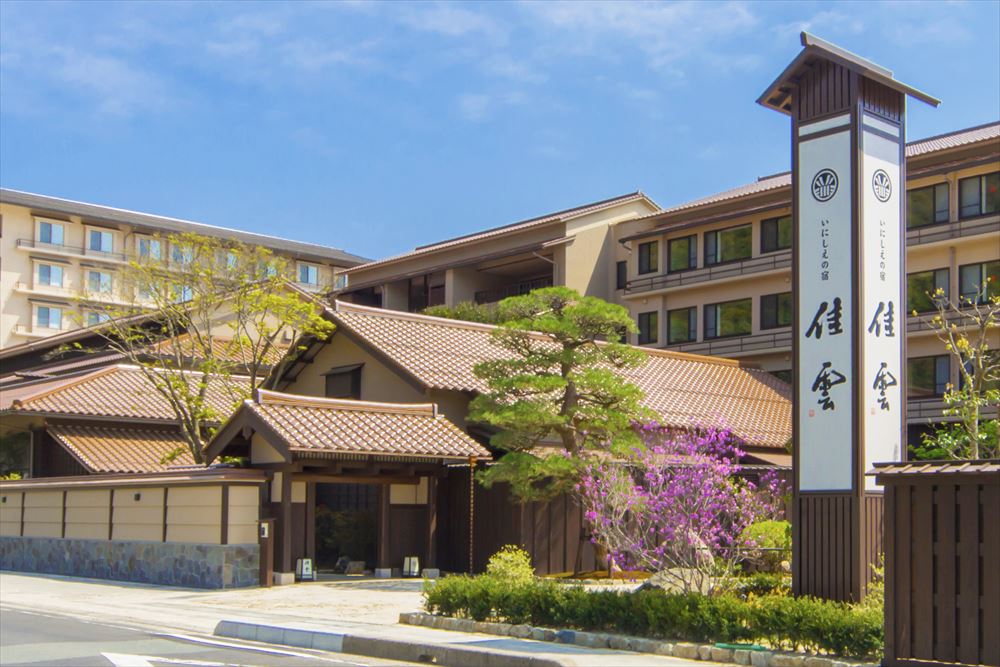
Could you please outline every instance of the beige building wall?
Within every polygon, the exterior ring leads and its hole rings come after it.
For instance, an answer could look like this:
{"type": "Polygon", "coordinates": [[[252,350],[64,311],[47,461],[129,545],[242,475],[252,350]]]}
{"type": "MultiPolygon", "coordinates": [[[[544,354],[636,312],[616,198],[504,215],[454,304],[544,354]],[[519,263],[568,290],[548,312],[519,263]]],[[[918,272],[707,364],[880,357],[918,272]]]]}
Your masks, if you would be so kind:
{"type": "Polygon", "coordinates": [[[221,544],[221,535],[222,491],[220,486],[206,486],[202,487],[178,487],[170,489],[167,500],[167,542],[187,542],[209,544],[221,544]]]}
{"type": "Polygon", "coordinates": [[[36,491],[25,494],[24,503],[24,520],[23,535],[34,537],[62,537],[63,497],[62,491],[36,491]]]}
{"type": "Polygon", "coordinates": [[[164,509],[164,488],[117,488],[114,493],[113,523],[112,540],[162,541],[164,509]]]}
{"type": "Polygon", "coordinates": [[[0,490],[0,535],[5,536],[15,536],[20,535],[21,529],[22,503],[22,493],[0,490]]]}
{"type": "Polygon", "coordinates": [[[228,544],[258,544],[258,521],[260,517],[260,490],[255,486],[237,486],[229,487],[228,540],[228,544]]]}
{"type": "MultiPolygon", "coordinates": [[[[0,344],[0,348],[27,342],[84,325],[91,310],[81,302],[84,297],[97,303],[120,304],[131,300],[124,293],[119,274],[126,261],[136,256],[140,239],[156,234],[159,230],[127,224],[95,223],[79,216],[37,212],[28,207],[6,203],[0,203],[0,344]],[[110,252],[88,250],[87,235],[91,230],[110,233],[110,252]],[[45,222],[61,226],[63,237],[61,245],[41,242],[40,225],[45,222]],[[89,288],[89,272],[105,274],[112,281],[110,294],[97,293],[89,288]],[[38,307],[57,308],[63,313],[58,326],[44,326],[38,315],[38,307]],[[62,282],[57,285],[42,284],[39,273],[39,266],[49,266],[62,271],[62,282]]],[[[344,269],[329,261],[299,257],[276,250],[280,256],[288,258],[292,281],[299,281],[299,266],[316,267],[317,285],[299,285],[313,291],[329,291],[335,285],[335,275],[344,269]]],[[[161,255],[168,259],[170,250],[164,240],[161,255]]]]}
{"type": "MultiPolygon", "coordinates": [[[[75,489],[67,491],[66,500],[66,520],[65,537],[79,539],[107,539],[109,534],[110,516],[110,499],[111,491],[107,489],[75,489]]],[[[162,506],[159,520],[162,521],[162,506]]]]}

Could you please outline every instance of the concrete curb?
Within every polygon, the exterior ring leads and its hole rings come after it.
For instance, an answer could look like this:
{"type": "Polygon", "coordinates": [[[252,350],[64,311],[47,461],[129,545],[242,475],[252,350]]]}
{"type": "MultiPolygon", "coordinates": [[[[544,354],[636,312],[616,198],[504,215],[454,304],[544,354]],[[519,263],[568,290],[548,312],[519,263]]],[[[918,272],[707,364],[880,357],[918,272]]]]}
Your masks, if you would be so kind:
{"type": "Polygon", "coordinates": [[[730,649],[708,644],[681,643],[636,637],[569,630],[555,630],[524,625],[512,625],[500,623],[482,622],[418,612],[400,614],[399,623],[438,629],[470,633],[478,633],[562,643],[591,648],[609,649],[653,654],[691,660],[697,660],[736,664],[755,667],[878,667],[877,664],[853,662],[834,656],[822,656],[765,650],[730,649]]]}
{"type": "Polygon", "coordinates": [[[443,643],[435,644],[424,642],[400,640],[330,631],[265,625],[235,620],[221,620],[214,629],[215,636],[273,644],[358,655],[405,662],[440,664],[449,667],[564,667],[559,661],[504,650],[479,648],[467,645],[443,643]]]}

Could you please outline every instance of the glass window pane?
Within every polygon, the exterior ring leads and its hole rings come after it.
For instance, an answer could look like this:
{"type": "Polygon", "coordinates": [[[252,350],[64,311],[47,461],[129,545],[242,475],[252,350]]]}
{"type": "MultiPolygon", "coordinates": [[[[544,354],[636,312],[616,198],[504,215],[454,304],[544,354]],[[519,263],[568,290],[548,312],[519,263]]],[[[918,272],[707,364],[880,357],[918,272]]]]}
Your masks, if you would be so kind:
{"type": "Polygon", "coordinates": [[[959,182],[960,198],[960,217],[965,217],[976,216],[980,214],[980,177],[973,177],[971,178],[963,179],[959,182]]]}
{"type": "Polygon", "coordinates": [[[643,243],[639,245],[638,273],[643,274],[658,271],[658,241],[643,243]]]}
{"type": "Polygon", "coordinates": [[[916,228],[928,225],[933,224],[935,220],[934,213],[934,188],[922,188],[908,192],[907,213],[907,228],[916,228]]]}
{"type": "Polygon", "coordinates": [[[950,216],[949,207],[949,188],[947,183],[934,185],[934,208],[935,212],[934,216],[935,222],[939,223],[948,221],[950,216]]]}
{"type": "Polygon", "coordinates": [[[718,232],[708,232],[704,234],[705,252],[705,264],[708,265],[718,263],[718,232]]]}
{"type": "Polygon", "coordinates": [[[726,336],[745,335],[751,333],[751,318],[752,308],[750,298],[720,305],[718,325],[718,336],[726,336]]]}
{"type": "Polygon", "coordinates": [[[1000,171],[992,174],[986,175],[983,179],[984,192],[983,197],[983,214],[996,213],[1000,208],[1000,177],[1000,171]]]}
{"type": "Polygon", "coordinates": [[[778,219],[778,249],[784,249],[791,248],[792,242],[792,216],[785,216],[778,219]]]}
{"type": "Polygon", "coordinates": [[[695,237],[687,237],[683,238],[670,240],[668,244],[669,263],[668,268],[668,272],[679,271],[694,268],[695,247],[695,237]]]}
{"type": "Polygon", "coordinates": [[[685,308],[683,309],[673,310],[668,312],[668,343],[677,343],[690,342],[694,340],[696,335],[694,318],[696,317],[694,308],[685,308]]]}
{"type": "Polygon", "coordinates": [[[908,359],[907,375],[908,387],[908,397],[915,398],[935,396],[935,364],[933,356],[932,357],[908,359]]]}
{"type": "Polygon", "coordinates": [[[718,262],[724,262],[747,258],[751,256],[752,230],[751,226],[745,226],[735,229],[725,230],[719,233],[719,243],[718,262]]]}
{"type": "Polygon", "coordinates": [[[45,285],[51,285],[51,267],[48,265],[38,265],[38,280],[40,284],[45,285]]]}
{"type": "Polygon", "coordinates": [[[627,262],[623,261],[616,262],[616,289],[625,289],[627,282],[627,262]]]}
{"type": "Polygon", "coordinates": [[[639,344],[647,344],[656,343],[658,338],[658,312],[653,311],[638,314],[638,326],[639,330],[638,339],[639,344]]]}

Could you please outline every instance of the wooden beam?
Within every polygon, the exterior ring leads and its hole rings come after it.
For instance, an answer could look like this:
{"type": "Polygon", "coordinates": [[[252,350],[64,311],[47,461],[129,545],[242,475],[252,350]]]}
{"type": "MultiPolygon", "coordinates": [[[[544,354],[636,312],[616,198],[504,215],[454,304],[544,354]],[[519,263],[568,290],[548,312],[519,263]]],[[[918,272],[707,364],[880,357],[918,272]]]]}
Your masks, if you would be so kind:
{"type": "Polygon", "coordinates": [[[379,533],[377,549],[378,553],[378,568],[391,568],[389,547],[390,535],[390,486],[387,484],[380,487],[379,506],[379,533]]]}
{"type": "Polygon", "coordinates": [[[229,485],[222,485],[221,496],[220,521],[220,545],[228,545],[229,504],[229,485]]]}
{"type": "MultiPolygon", "coordinates": [[[[315,512],[316,508],[316,482],[312,481],[306,481],[305,533],[306,539],[305,557],[314,560],[314,572],[316,566],[315,564],[316,552],[315,546],[316,538],[315,512]]],[[[303,476],[299,475],[296,480],[301,480],[303,476]]]]}
{"type": "Polygon", "coordinates": [[[285,471],[281,476],[281,493],[280,508],[281,536],[279,572],[293,572],[292,555],[292,505],[291,501],[292,487],[292,475],[285,471]]]}
{"type": "Polygon", "coordinates": [[[437,514],[438,505],[437,500],[437,478],[433,477],[428,477],[428,537],[427,560],[426,567],[431,568],[437,568],[438,515],[437,514]]]}
{"type": "Polygon", "coordinates": [[[394,475],[363,475],[311,473],[302,473],[295,476],[296,481],[306,481],[339,484],[402,484],[415,485],[419,484],[419,478],[394,475]]]}

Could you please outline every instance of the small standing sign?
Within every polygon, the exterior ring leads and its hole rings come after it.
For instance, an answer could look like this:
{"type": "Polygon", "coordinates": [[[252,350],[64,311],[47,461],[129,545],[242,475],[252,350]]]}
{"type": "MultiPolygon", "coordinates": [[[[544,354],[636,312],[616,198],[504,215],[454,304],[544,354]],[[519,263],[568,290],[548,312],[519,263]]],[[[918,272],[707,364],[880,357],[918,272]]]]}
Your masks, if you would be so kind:
{"type": "Polygon", "coordinates": [[[864,596],[881,546],[882,493],[864,473],[876,461],[898,460],[905,454],[905,328],[903,282],[905,271],[904,185],[905,103],[907,95],[936,106],[939,101],[894,79],[889,70],[803,32],[801,52],[758,100],[759,104],[792,116],[792,139],[794,355],[793,458],[793,592],[840,600],[859,600],[864,596]]]}

